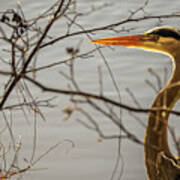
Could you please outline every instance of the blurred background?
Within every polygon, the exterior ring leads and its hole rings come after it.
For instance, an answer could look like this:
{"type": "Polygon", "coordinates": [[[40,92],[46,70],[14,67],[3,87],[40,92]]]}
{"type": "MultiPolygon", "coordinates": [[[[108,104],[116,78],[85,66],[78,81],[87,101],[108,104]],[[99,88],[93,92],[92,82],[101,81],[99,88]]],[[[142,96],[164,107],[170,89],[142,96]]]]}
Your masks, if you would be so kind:
{"type": "MultiPolygon", "coordinates": [[[[59,142],[63,142],[59,146],[43,158],[29,171],[17,178],[29,180],[32,179],[44,180],[55,179],[72,180],[77,180],[81,179],[86,180],[110,180],[115,169],[119,152],[120,154],[119,164],[113,177],[115,179],[130,180],[132,179],[137,180],[146,179],[144,163],[144,147],[127,139],[122,139],[119,149],[119,141],[116,139],[102,140],[97,133],[85,127],[76,120],[79,119],[85,122],[87,121],[81,113],[74,113],[68,120],[64,120],[65,115],[61,110],[71,104],[68,96],[46,93],[44,93],[39,89],[32,86],[31,91],[34,97],[43,98],[47,96],[52,98],[57,97],[52,101],[56,106],[52,108],[41,108],[46,120],[44,122],[39,116],[35,117],[27,113],[27,119],[26,121],[22,112],[17,111],[7,114],[7,118],[13,116],[13,134],[15,139],[21,138],[22,146],[19,154],[19,167],[26,165],[25,159],[31,158],[33,150],[34,131],[36,130],[36,137],[37,141],[35,153],[35,157],[37,158],[50,147],[59,142]],[[74,143],[73,149],[69,139],[74,143]]],[[[156,79],[149,71],[154,70],[162,80],[162,86],[164,86],[172,71],[172,64],[169,57],[161,54],[134,49],[130,49],[122,47],[102,47],[101,51],[112,72],[120,93],[122,103],[135,107],[136,105],[128,92],[132,91],[142,108],[149,108],[157,93],[153,89],[148,82],[157,85],[156,79]]],[[[180,13],[180,1],[176,0],[169,2],[169,0],[151,0],[147,1],[141,0],[128,0],[124,1],[110,0],[77,0],[74,7],[76,12],[81,13],[90,13],[77,19],[77,23],[81,25],[85,30],[108,25],[122,21],[127,18],[134,12],[140,8],[140,10],[132,18],[169,14],[180,13]]],[[[98,67],[101,67],[103,83],[103,92],[108,97],[116,100],[118,96],[115,87],[104,60],[97,50],[91,57],[84,59],[77,60],[74,64],[76,81],[80,86],[81,90],[93,93],[99,93],[99,76],[98,67]]],[[[67,52],[67,48],[75,47],[79,47],[79,52],[84,53],[96,47],[94,44],[89,43],[89,39],[86,34],[81,34],[58,42],[56,44],[41,50],[37,57],[37,65],[41,66],[71,57],[67,52]]],[[[150,19],[126,23],[118,26],[113,30],[109,29],[95,32],[90,35],[92,39],[121,35],[125,35],[141,33],[157,26],[168,25],[179,28],[179,18],[168,18],[166,19],[150,19]]],[[[37,73],[38,80],[51,87],[68,89],[69,85],[68,81],[62,76],[62,72],[68,72],[66,65],[52,67],[49,71],[41,71],[37,73]]],[[[20,0],[26,19],[35,18],[57,1],[29,0],[20,0]]],[[[142,141],[144,140],[145,127],[132,115],[125,110],[121,115],[121,119],[125,127],[142,141]]],[[[82,106],[93,116],[106,134],[118,134],[119,130],[110,120],[86,105],[82,106]]],[[[64,21],[57,21],[53,27],[49,34],[53,37],[58,37],[66,31],[67,25],[64,21]]],[[[17,1],[12,1],[0,0],[0,11],[17,8],[17,1]]],[[[178,132],[178,117],[170,116],[170,125],[176,127],[176,132],[178,132]]],[[[1,140],[11,144],[9,132],[1,134],[1,140]]],[[[135,114],[145,125],[147,121],[147,114],[135,114]]],[[[18,97],[12,94],[8,102],[10,104],[18,97]]],[[[82,30],[79,26],[73,26],[72,32],[82,30]]],[[[7,78],[6,77],[2,76],[0,79],[1,86],[7,78]]],[[[47,23],[47,19],[41,21],[42,27],[47,23]]],[[[175,152],[172,141],[171,146],[172,152],[175,152]]],[[[1,68],[7,68],[3,64],[1,68]]],[[[5,57],[2,50],[1,55],[5,57]]],[[[3,49],[3,44],[1,44],[1,49],[3,49]]],[[[114,111],[119,112],[118,108],[114,111]]]]}

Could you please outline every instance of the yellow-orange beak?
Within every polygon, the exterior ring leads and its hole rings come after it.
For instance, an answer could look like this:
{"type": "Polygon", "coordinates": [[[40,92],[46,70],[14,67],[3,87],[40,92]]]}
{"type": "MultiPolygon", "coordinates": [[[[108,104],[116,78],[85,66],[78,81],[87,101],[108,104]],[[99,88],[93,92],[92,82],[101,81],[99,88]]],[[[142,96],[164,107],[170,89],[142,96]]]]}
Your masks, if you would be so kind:
{"type": "Polygon", "coordinates": [[[117,37],[107,38],[99,39],[91,41],[92,43],[104,45],[118,45],[130,47],[130,46],[134,46],[134,47],[143,45],[143,44],[146,39],[147,42],[147,36],[145,35],[133,35],[131,36],[125,36],[117,37]]]}

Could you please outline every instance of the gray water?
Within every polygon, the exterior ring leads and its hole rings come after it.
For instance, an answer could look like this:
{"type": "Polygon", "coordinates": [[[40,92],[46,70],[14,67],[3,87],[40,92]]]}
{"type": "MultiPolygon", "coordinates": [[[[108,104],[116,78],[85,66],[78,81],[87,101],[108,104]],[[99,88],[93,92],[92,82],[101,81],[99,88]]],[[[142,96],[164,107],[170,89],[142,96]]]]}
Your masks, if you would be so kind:
{"type": "MultiPolygon", "coordinates": [[[[76,145],[72,149],[69,143],[65,143],[57,148],[37,163],[33,170],[23,175],[23,178],[27,180],[33,179],[42,180],[56,179],[69,180],[109,180],[113,171],[116,162],[118,145],[116,140],[103,141],[102,143],[98,143],[98,137],[96,133],[88,130],[76,121],[77,116],[67,121],[62,120],[64,116],[60,110],[68,103],[68,97],[60,96],[56,103],[59,107],[52,109],[43,109],[47,121],[38,120],[38,130],[36,157],[54,144],[65,139],[71,139],[76,145]]],[[[143,107],[149,107],[155,95],[154,91],[145,83],[145,79],[149,79],[156,82],[148,72],[148,68],[153,68],[162,78],[165,66],[171,74],[171,63],[168,57],[163,55],[150,52],[146,52],[135,49],[127,49],[123,47],[114,47],[113,51],[107,47],[102,50],[113,72],[123,97],[123,102],[127,104],[134,105],[128,94],[124,89],[128,87],[132,90],[143,107]]],[[[111,0],[112,5],[100,11],[98,11],[89,17],[81,19],[80,23],[86,28],[91,28],[119,21],[127,16],[130,10],[132,11],[138,8],[145,1],[139,0],[125,0],[123,1],[111,0]]],[[[146,179],[144,164],[144,154],[143,147],[136,144],[126,139],[122,144],[122,150],[123,162],[120,162],[120,166],[124,163],[123,174],[121,179],[126,180],[142,180],[146,179]]],[[[94,57],[84,61],[78,61],[76,67],[78,81],[84,89],[90,92],[98,92],[97,73],[97,65],[104,66],[102,59],[95,55],[94,57]]],[[[21,113],[15,113],[13,118],[17,121],[14,123],[15,137],[21,135],[23,144],[19,164],[23,164],[23,157],[30,157],[32,150],[33,122],[27,123],[21,113]]],[[[179,11],[180,1],[178,0],[171,1],[167,0],[150,0],[145,12],[153,15],[166,14],[179,11]]],[[[37,15],[44,10],[55,1],[45,1],[21,0],[26,16],[33,17],[37,15]]],[[[58,58],[64,59],[65,49],[62,43],[59,43],[59,48],[53,48],[47,52],[46,48],[38,57],[41,65],[49,63],[58,58]]],[[[40,73],[39,77],[43,82],[56,87],[67,88],[67,83],[63,84],[58,73],[61,68],[54,68],[50,75],[45,72],[40,73]],[[62,83],[57,84],[58,80],[62,83]]],[[[156,26],[157,19],[123,25],[127,28],[136,28],[130,33],[141,33],[156,26]]],[[[123,116],[123,120],[130,130],[143,140],[144,130],[132,117],[125,113],[123,116]]],[[[78,10],[84,12],[92,5],[100,5],[105,2],[109,4],[109,0],[78,0],[78,10]]],[[[114,88],[108,74],[106,69],[103,67],[103,78],[107,80],[104,83],[105,93],[111,97],[114,93],[114,88]]],[[[16,1],[0,0],[0,10],[16,7],[16,1]]],[[[167,19],[162,22],[162,25],[170,25],[179,28],[179,19],[167,19]]],[[[96,33],[93,38],[97,38],[115,35],[112,31],[102,31],[96,33]]],[[[83,40],[83,49],[95,47],[90,44],[85,36],[77,37],[83,40]]],[[[115,132],[117,129],[107,122],[102,125],[109,131],[115,132]]],[[[44,97],[46,93],[42,94],[40,90],[34,88],[34,95],[44,97]]],[[[75,37],[71,42],[73,45],[77,45],[78,41],[75,37]]],[[[141,118],[146,122],[147,116],[142,114],[141,118]]],[[[58,28],[54,30],[58,34],[58,28]]]]}

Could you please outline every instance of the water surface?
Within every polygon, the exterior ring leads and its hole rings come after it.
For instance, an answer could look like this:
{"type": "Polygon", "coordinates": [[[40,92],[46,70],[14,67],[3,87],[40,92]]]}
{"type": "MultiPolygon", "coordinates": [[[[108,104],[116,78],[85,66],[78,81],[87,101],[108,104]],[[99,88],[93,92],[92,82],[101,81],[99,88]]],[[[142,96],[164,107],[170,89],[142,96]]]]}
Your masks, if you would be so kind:
{"type": "MultiPolygon", "coordinates": [[[[56,179],[71,180],[77,180],[81,179],[86,180],[109,180],[115,165],[117,154],[117,141],[113,140],[105,141],[98,143],[98,138],[97,134],[88,130],[78,123],[75,117],[65,122],[61,110],[68,101],[67,97],[60,96],[57,100],[58,107],[53,109],[44,109],[44,111],[47,121],[38,120],[38,143],[36,153],[36,158],[49,147],[54,144],[65,139],[71,139],[75,144],[75,148],[71,149],[70,145],[67,143],[57,148],[38,163],[34,168],[45,168],[45,170],[31,171],[24,175],[25,180],[35,179],[42,180],[56,179]]],[[[127,49],[123,47],[113,47],[114,51],[108,48],[103,48],[102,50],[114,74],[117,83],[123,97],[123,101],[127,104],[134,105],[125,88],[130,88],[144,107],[149,107],[155,95],[154,91],[145,83],[145,79],[150,79],[155,82],[148,72],[148,68],[153,68],[162,78],[164,66],[171,70],[171,63],[168,57],[155,53],[142,51],[134,49],[127,49]]],[[[86,28],[90,28],[100,26],[119,21],[127,16],[130,10],[132,11],[138,8],[145,1],[139,0],[130,1],[132,0],[120,1],[112,0],[110,6],[96,12],[92,16],[81,18],[80,23],[86,28]]],[[[83,89],[92,92],[98,92],[97,70],[97,66],[101,65],[104,73],[103,78],[105,79],[104,86],[105,93],[111,97],[116,95],[112,82],[102,60],[99,56],[83,61],[78,61],[76,65],[77,79],[83,89]]],[[[124,165],[122,180],[141,180],[146,179],[144,165],[144,152],[142,147],[128,140],[122,142],[122,153],[124,165]]],[[[32,151],[33,133],[33,123],[26,123],[21,113],[15,113],[13,118],[17,121],[14,124],[16,138],[20,134],[22,137],[23,148],[22,149],[22,162],[24,157],[29,157],[32,151]]],[[[170,3],[169,0],[151,0],[144,12],[151,14],[166,14],[179,11],[180,2],[176,0],[170,3]]],[[[59,58],[65,59],[65,47],[69,44],[61,42],[58,48],[44,49],[39,56],[39,64],[43,65],[59,58]]],[[[23,0],[22,4],[27,17],[34,17],[51,5],[53,1],[43,1],[23,0]]],[[[46,72],[42,72],[38,75],[42,82],[56,87],[67,88],[67,83],[64,83],[58,72],[65,67],[55,67],[50,74],[46,72]]],[[[124,113],[123,117],[123,121],[130,130],[143,140],[144,130],[128,113],[124,113]]],[[[129,28],[136,27],[131,33],[140,33],[156,26],[157,21],[148,20],[140,22],[127,24],[123,27],[129,28]]],[[[100,5],[105,2],[109,4],[108,0],[102,0],[98,1],[94,0],[79,0],[77,7],[79,11],[84,12],[92,5],[100,5]]],[[[77,38],[83,39],[83,44],[82,51],[93,46],[84,35],[70,39],[72,45],[77,45],[77,38]]],[[[0,0],[0,10],[11,8],[15,8],[16,2],[12,1],[0,0]]],[[[110,122],[104,121],[98,113],[95,117],[102,120],[102,126],[110,132],[117,130],[110,122]]],[[[102,31],[95,34],[93,38],[115,35],[112,31],[102,31]]],[[[170,25],[179,28],[177,21],[173,19],[164,20],[162,25],[170,25]]],[[[35,88],[33,94],[42,97],[48,95],[35,88]]],[[[146,124],[147,115],[142,115],[141,117],[146,124]]],[[[61,29],[57,27],[53,32],[58,33],[61,29]]],[[[30,122],[32,117],[29,117],[30,122]]]]}

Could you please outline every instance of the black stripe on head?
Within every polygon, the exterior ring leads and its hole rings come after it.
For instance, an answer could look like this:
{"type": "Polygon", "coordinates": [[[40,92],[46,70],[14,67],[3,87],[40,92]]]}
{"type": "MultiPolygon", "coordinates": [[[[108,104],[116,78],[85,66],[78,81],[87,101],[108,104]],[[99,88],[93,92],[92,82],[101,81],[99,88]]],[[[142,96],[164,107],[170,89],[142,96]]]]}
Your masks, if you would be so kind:
{"type": "Polygon", "coordinates": [[[164,37],[170,37],[175,39],[180,40],[180,33],[177,32],[170,29],[158,29],[153,31],[149,33],[146,34],[152,34],[164,37]]]}
{"type": "Polygon", "coordinates": [[[174,180],[180,180],[180,175],[176,175],[174,180]]]}

